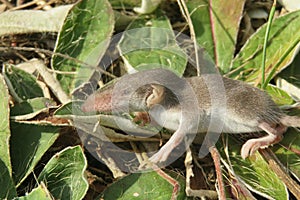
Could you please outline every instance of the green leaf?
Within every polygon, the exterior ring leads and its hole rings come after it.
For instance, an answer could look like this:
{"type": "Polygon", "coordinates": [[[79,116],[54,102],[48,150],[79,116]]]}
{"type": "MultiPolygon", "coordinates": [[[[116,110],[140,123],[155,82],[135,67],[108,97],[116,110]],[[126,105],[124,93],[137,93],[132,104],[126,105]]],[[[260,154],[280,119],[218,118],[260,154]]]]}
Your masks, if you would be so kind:
{"type": "Polygon", "coordinates": [[[34,189],[28,194],[27,194],[24,196],[17,198],[19,200],[52,200],[51,196],[50,196],[49,192],[46,187],[41,184],[36,188],[34,189]]]}
{"type": "Polygon", "coordinates": [[[109,0],[109,1],[114,9],[132,9],[134,7],[139,6],[137,5],[141,4],[141,0],[109,0]]]}
{"type": "MultiPolygon", "coordinates": [[[[131,174],[117,181],[108,187],[103,193],[103,199],[125,200],[130,199],[140,200],[149,199],[161,200],[170,199],[173,190],[173,186],[163,178],[154,171],[153,172],[141,173],[137,173],[131,174]]],[[[179,175],[172,173],[171,176],[175,178],[179,182],[180,186],[180,190],[177,197],[177,200],[187,199],[184,191],[185,187],[185,179],[179,175]]]]}
{"type": "MultiPolygon", "coordinates": [[[[285,15],[274,20],[269,34],[269,40],[267,46],[266,73],[266,77],[270,76],[272,78],[279,72],[285,68],[294,59],[296,51],[299,45],[300,39],[300,31],[299,33],[300,25],[299,21],[300,19],[300,11],[296,11],[285,15]],[[274,70],[274,73],[270,73],[274,70]]],[[[249,82],[255,82],[259,83],[258,77],[261,77],[261,72],[262,50],[263,52],[262,46],[266,29],[266,25],[264,25],[254,34],[252,36],[247,42],[233,61],[232,68],[235,71],[229,74],[231,78],[242,78],[249,82]]],[[[266,80],[267,82],[271,80],[266,80]]]]}
{"type": "Polygon", "coordinates": [[[88,183],[84,175],[84,172],[87,166],[87,162],[83,152],[80,146],[76,146],[74,147],[69,147],[63,150],[52,157],[46,165],[41,173],[38,178],[39,182],[43,181],[55,199],[64,199],[81,200],[85,195],[88,189],[88,183]]]}
{"type": "Polygon", "coordinates": [[[234,55],[238,32],[241,18],[242,18],[244,6],[245,1],[237,0],[230,0],[226,1],[218,0],[211,1],[205,0],[191,0],[186,3],[190,14],[193,26],[195,31],[196,39],[199,45],[205,49],[218,67],[225,73],[229,71],[232,59],[234,55]]]}
{"type": "Polygon", "coordinates": [[[22,33],[45,32],[58,32],[63,24],[63,20],[71,6],[67,5],[65,6],[59,6],[54,8],[47,11],[35,10],[24,10],[8,11],[0,13],[0,35],[18,34],[22,33]]]}
{"type": "Polygon", "coordinates": [[[50,126],[42,126],[25,124],[13,123],[11,125],[11,156],[14,175],[15,181],[17,185],[20,185],[24,180],[33,170],[36,165],[44,154],[55,141],[59,135],[59,128],[50,126]]]}
{"type": "Polygon", "coordinates": [[[28,100],[15,105],[15,106],[11,108],[11,112],[10,114],[11,116],[24,115],[31,114],[33,117],[40,113],[44,111],[46,111],[51,107],[55,106],[56,104],[53,100],[47,99],[49,98],[39,97],[41,98],[28,99],[28,100]]]}
{"type": "Polygon", "coordinates": [[[150,19],[145,16],[141,16],[130,24],[128,28],[124,33],[122,38],[119,44],[119,48],[124,60],[126,65],[129,69],[129,72],[132,67],[137,70],[159,68],[166,68],[172,71],[181,77],[186,67],[187,62],[187,58],[182,49],[180,49],[176,42],[175,36],[172,29],[169,19],[158,10],[158,11],[153,14],[150,19]]]}
{"type": "Polygon", "coordinates": [[[262,157],[259,153],[256,153],[251,157],[244,160],[240,157],[241,144],[234,136],[226,134],[228,140],[226,142],[227,146],[227,150],[228,156],[225,155],[224,149],[220,148],[220,152],[222,157],[227,164],[225,165],[229,171],[233,171],[232,173],[236,176],[240,177],[246,184],[249,189],[260,194],[269,199],[288,199],[288,194],[287,189],[283,182],[279,178],[269,167],[268,164],[262,157]]]}
{"type": "Polygon", "coordinates": [[[14,98],[16,101],[21,102],[21,101],[33,98],[39,97],[43,97],[44,95],[42,90],[40,86],[37,82],[36,77],[12,65],[8,64],[4,64],[3,70],[4,76],[9,88],[11,94],[14,98]]]}
{"type": "Polygon", "coordinates": [[[286,68],[281,72],[278,74],[278,78],[276,81],[277,85],[284,90],[290,94],[300,99],[300,57],[300,53],[297,54],[297,55],[290,66],[286,68]]]}
{"type": "Polygon", "coordinates": [[[11,199],[17,195],[16,190],[11,177],[12,173],[12,169],[11,164],[9,146],[10,135],[9,120],[9,97],[8,90],[5,84],[3,76],[0,73],[0,117],[1,115],[0,122],[0,175],[1,173],[0,180],[0,199],[4,199],[6,198],[11,199]]]}
{"type": "Polygon", "coordinates": [[[87,64],[96,67],[92,68],[84,65],[78,61],[55,55],[52,58],[52,67],[56,70],[67,72],[75,72],[75,74],[57,74],[57,78],[61,85],[64,91],[68,94],[75,88],[84,82],[87,82],[95,71],[97,65],[104,54],[109,44],[111,35],[112,35],[114,24],[114,19],[113,12],[107,0],[82,0],[72,8],[68,14],[59,35],[55,50],[55,52],[69,56],[87,64]]]}
{"type": "Polygon", "coordinates": [[[119,12],[115,10],[114,9],[115,23],[115,32],[120,32],[125,30],[130,23],[134,20],[135,20],[136,17],[134,16],[128,15],[125,13],[121,11],[122,12],[119,12]]]}
{"type": "Polygon", "coordinates": [[[278,158],[283,164],[285,166],[289,169],[291,170],[293,175],[296,176],[297,180],[300,180],[300,161],[299,163],[300,155],[300,136],[299,131],[298,131],[294,129],[289,129],[285,134],[283,140],[279,143],[282,145],[276,145],[272,148],[278,158]]]}
{"type": "MultiPolygon", "coordinates": [[[[103,134],[103,131],[99,132],[94,132],[95,125],[99,123],[104,126],[125,131],[126,132],[136,133],[143,134],[148,137],[152,136],[157,133],[158,130],[154,127],[150,127],[146,126],[147,127],[140,126],[136,124],[130,119],[123,117],[115,115],[111,115],[91,113],[87,113],[83,112],[80,108],[83,101],[73,101],[62,106],[54,112],[55,117],[67,119],[72,119],[75,126],[80,129],[86,131],[86,132],[100,138],[101,135],[96,134],[103,134]]],[[[112,130],[102,127],[101,126],[101,130],[105,130],[105,133],[110,132],[112,130]]]]}
{"type": "Polygon", "coordinates": [[[85,102],[84,101],[76,100],[74,101],[72,101],[63,105],[55,111],[54,115],[57,116],[62,116],[62,117],[66,115],[78,115],[88,115],[88,113],[84,113],[81,109],[81,105],[85,102]]]}
{"type": "Polygon", "coordinates": [[[293,100],[286,92],[279,88],[273,85],[271,85],[269,84],[266,89],[267,93],[271,96],[274,102],[278,105],[288,105],[293,103],[294,102],[293,100]]]}

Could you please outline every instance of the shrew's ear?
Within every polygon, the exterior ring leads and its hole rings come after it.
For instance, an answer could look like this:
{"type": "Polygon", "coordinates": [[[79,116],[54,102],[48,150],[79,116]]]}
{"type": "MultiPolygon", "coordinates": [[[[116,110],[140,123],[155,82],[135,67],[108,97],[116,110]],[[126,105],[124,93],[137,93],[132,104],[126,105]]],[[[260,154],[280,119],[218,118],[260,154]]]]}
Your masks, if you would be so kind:
{"type": "Polygon", "coordinates": [[[157,84],[151,84],[152,92],[148,97],[146,100],[147,107],[149,108],[156,104],[159,104],[165,97],[165,87],[161,85],[157,84]]]}

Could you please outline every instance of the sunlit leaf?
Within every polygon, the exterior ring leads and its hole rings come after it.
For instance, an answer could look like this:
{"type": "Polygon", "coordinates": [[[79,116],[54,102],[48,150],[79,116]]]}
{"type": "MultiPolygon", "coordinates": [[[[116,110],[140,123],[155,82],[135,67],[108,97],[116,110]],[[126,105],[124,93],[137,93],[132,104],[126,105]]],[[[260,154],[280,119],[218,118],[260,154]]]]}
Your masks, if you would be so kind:
{"type": "Polygon", "coordinates": [[[11,128],[12,133],[11,140],[11,156],[12,162],[15,181],[17,185],[21,184],[24,180],[33,170],[36,165],[44,154],[54,142],[57,138],[59,134],[59,128],[50,126],[43,126],[23,124],[16,123],[12,123],[11,128]]]}
{"type": "Polygon", "coordinates": [[[288,199],[288,194],[287,189],[283,182],[279,178],[270,168],[268,164],[258,152],[253,156],[245,160],[241,158],[240,154],[241,146],[241,142],[236,139],[231,135],[226,135],[226,140],[227,152],[229,157],[225,156],[225,152],[222,148],[220,152],[224,160],[227,164],[226,165],[227,169],[237,176],[241,178],[245,182],[247,187],[251,190],[267,198],[276,199],[288,199]]]}
{"type": "MultiPolygon", "coordinates": [[[[141,173],[137,173],[131,174],[119,180],[111,185],[104,191],[103,196],[104,199],[124,200],[129,199],[138,199],[136,200],[150,199],[163,200],[171,198],[173,187],[169,182],[157,174],[154,170],[153,172],[141,173]]],[[[183,177],[176,175],[172,172],[174,178],[180,183],[180,190],[177,197],[178,200],[182,200],[187,198],[184,191],[185,187],[185,183],[183,177]]]]}
{"type": "Polygon", "coordinates": [[[76,87],[80,85],[80,84],[89,80],[95,71],[98,64],[105,52],[107,47],[108,47],[113,30],[114,24],[114,18],[112,10],[109,3],[105,0],[99,0],[95,1],[81,1],[74,6],[72,8],[68,14],[59,35],[55,50],[55,53],[63,54],[73,58],[63,57],[55,54],[52,58],[52,67],[56,70],[66,72],[74,72],[74,74],[57,74],[57,78],[61,84],[64,91],[68,94],[76,87]],[[85,66],[81,61],[89,65],[90,66],[85,66]]]}
{"type": "MultiPolygon", "coordinates": [[[[273,21],[269,35],[269,41],[267,45],[266,73],[266,77],[270,76],[273,77],[279,72],[283,70],[286,66],[290,64],[298,51],[300,39],[300,31],[299,33],[300,25],[299,21],[300,19],[300,11],[296,11],[285,15],[276,19],[273,21]],[[270,73],[275,70],[273,74],[270,73]]],[[[264,37],[266,30],[266,25],[264,25],[250,38],[235,58],[233,62],[232,68],[233,72],[230,73],[230,77],[235,78],[244,79],[249,82],[260,83],[262,73],[261,68],[263,45],[264,37]]]]}
{"type": "Polygon", "coordinates": [[[24,196],[18,198],[18,200],[32,200],[36,199],[41,200],[52,200],[51,196],[49,195],[51,195],[47,189],[48,188],[46,188],[40,184],[37,188],[34,189],[29,193],[24,196]]]}
{"type": "Polygon", "coordinates": [[[191,16],[192,23],[194,27],[195,32],[197,41],[200,46],[205,48],[205,49],[218,67],[225,73],[229,71],[232,59],[234,55],[238,32],[241,18],[242,18],[245,0],[231,0],[227,1],[217,0],[212,1],[204,0],[192,0],[187,2],[188,9],[191,16]]]}
{"type": "Polygon", "coordinates": [[[21,101],[33,98],[39,97],[43,97],[44,95],[42,90],[40,86],[37,82],[36,77],[14,66],[9,64],[5,64],[3,70],[4,76],[9,88],[10,92],[16,101],[21,102],[21,101]]]}
{"type": "Polygon", "coordinates": [[[46,32],[58,32],[62,26],[64,18],[71,7],[71,5],[66,5],[64,6],[59,6],[54,8],[47,11],[35,10],[24,10],[8,11],[0,13],[0,35],[18,34],[23,33],[46,32]]]}
{"type": "Polygon", "coordinates": [[[288,105],[293,103],[293,99],[284,91],[281,89],[277,87],[272,85],[268,85],[266,89],[267,93],[270,95],[271,95],[272,98],[277,105],[288,105]]]}
{"type": "Polygon", "coordinates": [[[133,67],[136,70],[150,69],[157,68],[166,68],[181,76],[184,72],[187,61],[186,56],[176,43],[175,36],[168,18],[159,11],[157,11],[155,15],[153,15],[149,20],[146,16],[141,16],[130,24],[127,31],[124,32],[122,39],[119,45],[119,48],[122,54],[125,61],[126,67],[128,67],[128,71],[132,70],[133,67]]]}
{"type": "Polygon", "coordinates": [[[3,76],[0,73],[0,117],[1,115],[0,122],[0,175],[0,199],[4,199],[7,198],[11,199],[17,195],[16,190],[14,184],[12,180],[12,169],[10,155],[10,147],[9,142],[11,134],[10,132],[9,113],[9,96],[7,87],[5,84],[3,76]]]}
{"type": "Polygon", "coordinates": [[[286,167],[292,171],[294,176],[300,181],[300,136],[299,131],[298,131],[294,129],[290,128],[287,133],[284,134],[284,138],[283,139],[280,143],[282,145],[276,145],[272,148],[274,151],[276,155],[283,164],[286,167]]]}
{"type": "Polygon", "coordinates": [[[46,165],[41,173],[38,178],[38,180],[44,182],[48,189],[55,199],[63,199],[82,200],[86,193],[88,189],[88,183],[85,177],[84,173],[87,166],[87,162],[85,157],[83,151],[79,145],[74,147],[69,147],[63,150],[52,157],[46,165]]]}

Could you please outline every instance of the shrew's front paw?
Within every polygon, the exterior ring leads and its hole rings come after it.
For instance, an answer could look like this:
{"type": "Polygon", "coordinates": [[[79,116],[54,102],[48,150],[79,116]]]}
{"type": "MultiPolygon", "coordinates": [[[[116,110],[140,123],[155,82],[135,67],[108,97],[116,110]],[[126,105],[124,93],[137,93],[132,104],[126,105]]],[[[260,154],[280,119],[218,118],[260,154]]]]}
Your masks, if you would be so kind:
{"type": "Polygon", "coordinates": [[[150,160],[150,162],[154,163],[158,163],[165,162],[169,156],[171,152],[172,149],[164,148],[166,146],[164,146],[148,160],[150,160]]]}

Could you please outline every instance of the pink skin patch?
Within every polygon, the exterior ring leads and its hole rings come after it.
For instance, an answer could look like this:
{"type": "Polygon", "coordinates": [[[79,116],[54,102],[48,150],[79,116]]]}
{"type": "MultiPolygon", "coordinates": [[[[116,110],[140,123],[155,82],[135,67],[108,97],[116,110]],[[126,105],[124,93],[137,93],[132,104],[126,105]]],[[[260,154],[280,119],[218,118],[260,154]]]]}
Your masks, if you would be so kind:
{"type": "Polygon", "coordinates": [[[100,96],[99,93],[95,93],[88,97],[87,99],[81,107],[82,111],[87,112],[97,111],[102,112],[109,112],[112,110],[111,95],[112,94],[106,93],[102,93],[100,96]]]}

